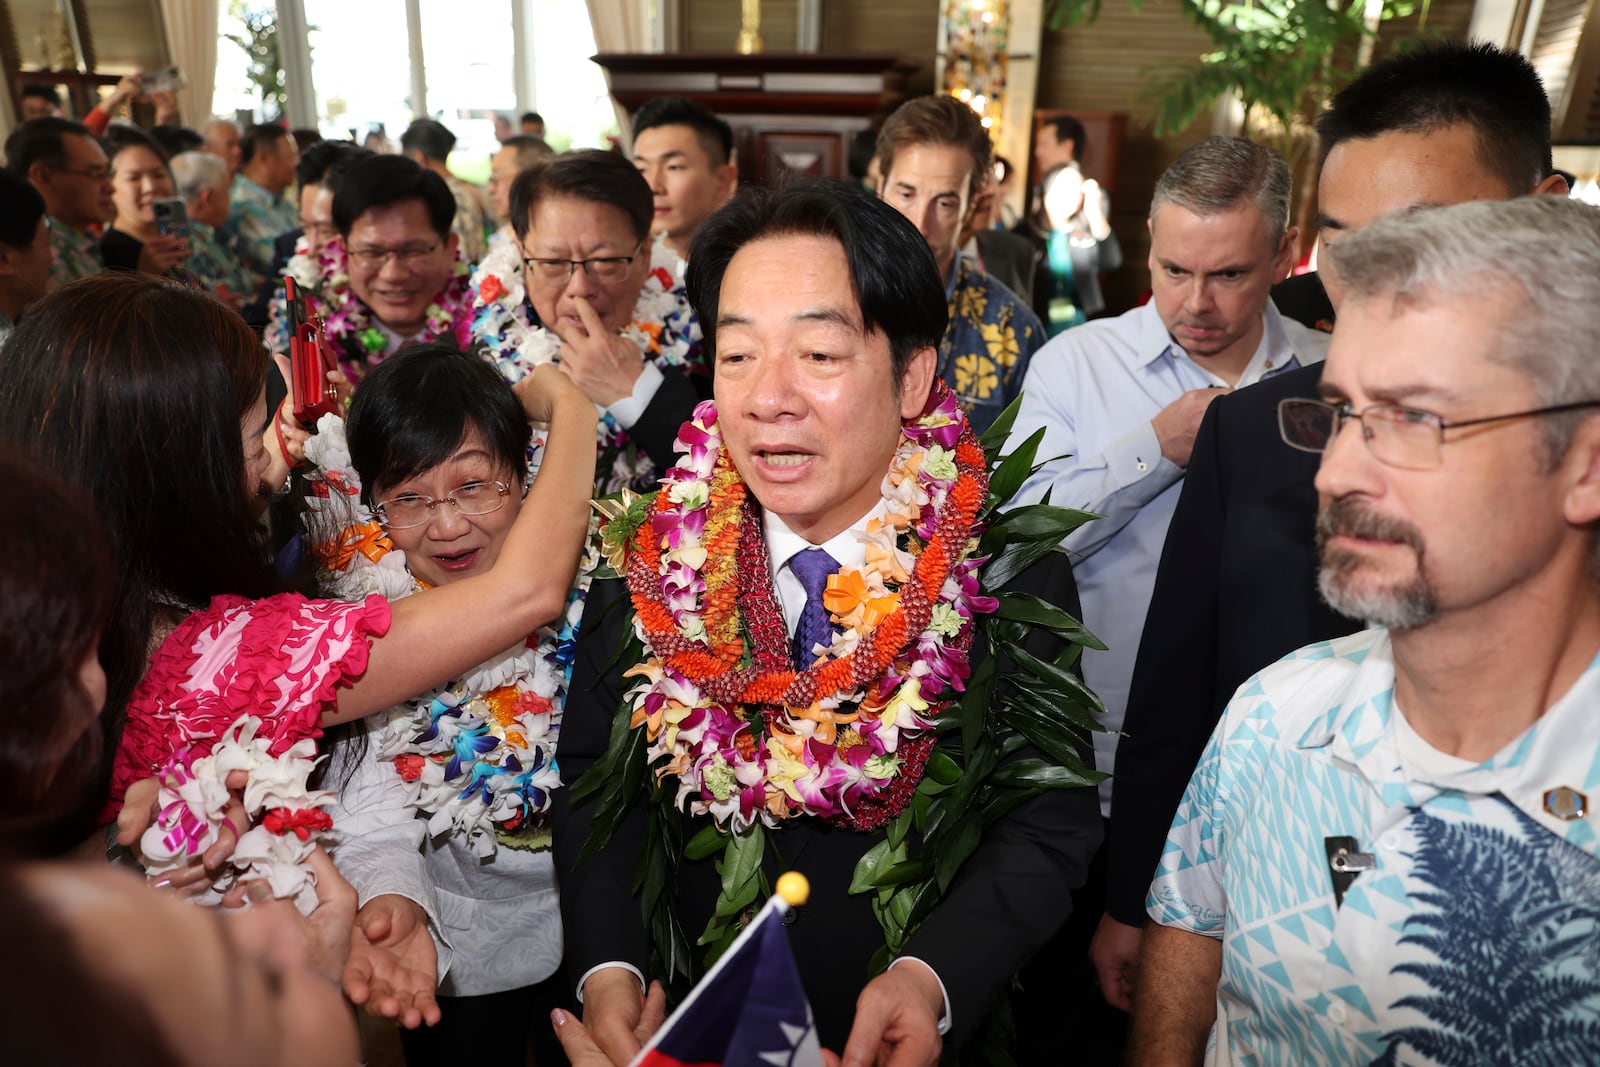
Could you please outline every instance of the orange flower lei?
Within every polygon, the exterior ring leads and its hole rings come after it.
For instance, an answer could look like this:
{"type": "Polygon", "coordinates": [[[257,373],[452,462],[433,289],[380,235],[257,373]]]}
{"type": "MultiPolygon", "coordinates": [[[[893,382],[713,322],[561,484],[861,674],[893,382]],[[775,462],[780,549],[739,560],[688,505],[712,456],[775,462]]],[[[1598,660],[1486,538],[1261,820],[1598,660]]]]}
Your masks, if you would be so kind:
{"type": "Polygon", "coordinates": [[[986,457],[949,390],[939,383],[922,417],[909,422],[884,487],[890,516],[867,530],[879,551],[865,569],[832,575],[825,601],[845,634],[819,663],[799,672],[790,667],[787,631],[774,597],[757,512],[715,429],[715,407],[704,403],[679,435],[681,457],[627,543],[626,572],[637,617],[653,658],[628,673],[649,679],[634,691],[634,725],[646,727],[655,757],[668,756],[659,773],[681,775],[685,789],[721,818],[727,817],[733,766],[761,764],[763,785],[751,788],[747,771],[735,823],[747,824],[756,806],[768,820],[813,812],[857,827],[890,818],[915,786],[933,741],[922,713],[965,676],[974,613],[994,610],[992,601],[978,595],[976,548],[977,516],[987,494],[986,457]]]}

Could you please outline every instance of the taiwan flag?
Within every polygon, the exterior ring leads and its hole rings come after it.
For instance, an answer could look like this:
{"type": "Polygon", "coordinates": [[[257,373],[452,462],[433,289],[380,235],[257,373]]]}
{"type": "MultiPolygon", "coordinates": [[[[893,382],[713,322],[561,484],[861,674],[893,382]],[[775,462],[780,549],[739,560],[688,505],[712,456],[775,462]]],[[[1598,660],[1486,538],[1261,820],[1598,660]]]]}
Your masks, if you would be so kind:
{"type": "Polygon", "coordinates": [[[775,895],[660,1029],[630,1067],[821,1067],[822,1059],[816,1030],[782,920],[787,904],[775,895]]]}

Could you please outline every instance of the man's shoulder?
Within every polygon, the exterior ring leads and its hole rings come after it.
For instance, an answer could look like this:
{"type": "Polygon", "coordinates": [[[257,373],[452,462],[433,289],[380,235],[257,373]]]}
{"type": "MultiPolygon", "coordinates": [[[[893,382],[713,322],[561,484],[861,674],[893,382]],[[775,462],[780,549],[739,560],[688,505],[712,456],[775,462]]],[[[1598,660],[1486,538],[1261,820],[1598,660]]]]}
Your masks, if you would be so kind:
{"type": "Polygon", "coordinates": [[[1392,688],[1388,632],[1381,629],[1370,629],[1304,646],[1290,653],[1243,682],[1225,709],[1222,728],[1226,742],[1251,744],[1275,741],[1297,744],[1314,732],[1313,727],[1333,723],[1335,717],[1384,688],[1392,688]]]}
{"type": "MultiPolygon", "coordinates": [[[[999,305],[1013,308],[1013,321],[1042,329],[1038,319],[1025,300],[990,273],[980,268],[971,259],[965,259],[962,283],[967,290],[983,294],[990,306],[999,305]]],[[[984,316],[985,320],[995,318],[991,311],[984,316]]]]}
{"type": "Polygon", "coordinates": [[[1034,357],[1034,368],[1049,367],[1053,374],[1072,373],[1086,366],[1117,366],[1133,373],[1160,352],[1151,350],[1157,346],[1164,347],[1170,341],[1151,307],[1138,306],[1117,316],[1091,320],[1062,332],[1047,342],[1034,357]]]}

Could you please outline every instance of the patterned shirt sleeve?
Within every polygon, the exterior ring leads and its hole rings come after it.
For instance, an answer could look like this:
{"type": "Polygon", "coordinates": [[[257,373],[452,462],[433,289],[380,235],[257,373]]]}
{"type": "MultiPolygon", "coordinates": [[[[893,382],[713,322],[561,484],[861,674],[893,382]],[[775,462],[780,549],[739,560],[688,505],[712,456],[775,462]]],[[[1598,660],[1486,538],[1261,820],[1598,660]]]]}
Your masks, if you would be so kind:
{"type": "Polygon", "coordinates": [[[239,717],[253,714],[263,721],[257,736],[272,738],[271,752],[277,756],[303,738],[321,736],[320,716],[337,705],[336,688],[365,673],[371,641],[387,632],[390,620],[389,602],[376,594],[359,603],[308,599],[292,592],[258,600],[222,595],[186,618],[154,652],[147,672],[129,699],[126,722],[113,764],[111,797],[102,821],[114,819],[129,785],[153,773],[178,751],[203,756],[239,717]]]}
{"type": "Polygon", "coordinates": [[[1165,851],[1147,896],[1146,909],[1151,919],[1157,923],[1220,939],[1225,927],[1226,901],[1221,861],[1224,799],[1221,792],[1222,734],[1228,720],[1226,716],[1213,734],[1195,770],[1173,821],[1165,851]]]}

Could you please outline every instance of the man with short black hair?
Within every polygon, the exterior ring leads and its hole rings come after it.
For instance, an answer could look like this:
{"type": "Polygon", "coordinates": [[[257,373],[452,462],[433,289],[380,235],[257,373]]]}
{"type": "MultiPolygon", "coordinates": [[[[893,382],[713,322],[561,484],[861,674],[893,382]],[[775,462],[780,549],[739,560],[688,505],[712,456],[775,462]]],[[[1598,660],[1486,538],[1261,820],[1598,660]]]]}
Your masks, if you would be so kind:
{"type": "Polygon", "coordinates": [[[447,165],[448,158],[457,141],[456,135],[441,123],[432,119],[418,119],[410,124],[402,134],[400,140],[402,154],[441,177],[449,188],[456,202],[456,211],[453,230],[459,237],[464,256],[470,262],[478,262],[485,252],[488,227],[488,213],[484,203],[482,190],[463,181],[450,172],[447,165]]]}
{"type": "Polygon", "coordinates": [[[11,173],[27,178],[42,195],[51,221],[50,240],[54,255],[49,279],[53,288],[106,269],[100,246],[99,229],[116,217],[111,170],[105,151],[84,125],[61,118],[35,119],[17,128],[6,140],[5,154],[11,173]]]}
{"type": "Polygon", "coordinates": [[[681,97],[660,97],[643,104],[633,117],[634,142],[633,161],[651,187],[654,198],[654,219],[652,230],[659,240],[685,260],[698,227],[733,196],[738,184],[731,125],[701,105],[681,97]]]}
{"type": "Polygon", "coordinates": [[[1593,340],[1600,331],[1600,209],[1563,196],[1526,196],[1390,214],[1335,241],[1326,253],[1339,279],[1339,317],[1316,398],[1286,398],[1279,407],[1281,444],[1316,455],[1318,586],[1329,604],[1370,628],[1303,648],[1259,672],[1231,699],[1185,791],[1146,901],[1150,924],[1137,978],[1131,1063],[1592,1064],[1600,1009],[1600,837],[1595,830],[1600,748],[1600,599],[1595,562],[1600,516],[1600,381],[1593,340]]]}
{"type": "Polygon", "coordinates": [[[0,169],[0,344],[4,343],[11,330],[18,322],[28,304],[42,296],[48,287],[52,256],[50,237],[50,222],[46,214],[44,199],[26,178],[0,169]]]}
{"type": "Polygon", "coordinates": [[[35,83],[30,83],[23,86],[20,95],[20,103],[23,122],[41,118],[56,118],[61,117],[60,99],[57,90],[52,86],[35,83]]]}
{"type": "Polygon", "coordinates": [[[522,135],[544,139],[546,132],[546,124],[542,116],[538,112],[530,111],[522,113],[519,119],[519,130],[522,135]]]}
{"type": "MultiPolygon", "coordinates": [[[[704,583],[692,573],[702,525],[708,539],[736,529],[719,583],[732,604],[743,652],[728,658],[719,635],[715,679],[692,681],[658,658],[665,646],[692,656],[702,641],[646,628],[647,651],[622,642],[637,631],[621,583],[597,580],[587,597],[557,758],[569,785],[601,759],[611,760],[600,799],[558,791],[552,812],[569,972],[582,995],[584,1022],[614,1064],[628,1064],[653,1026],[641,977],[698,937],[716,909],[709,940],[736,929],[739,909],[718,901],[790,867],[810,879],[810,899],[786,919],[819,1039],[850,1063],[932,1067],[947,1032],[952,1050],[973,1032],[1019,966],[1061,922],[1100,833],[1091,790],[1073,787],[1002,801],[991,819],[981,809],[1008,789],[952,758],[954,733],[936,737],[911,708],[879,709],[866,694],[919,691],[918,709],[950,699],[953,690],[929,677],[904,689],[858,658],[855,673],[833,671],[848,648],[875,646],[886,661],[919,628],[861,621],[829,625],[839,589],[880,577],[878,550],[895,560],[916,530],[955,557],[973,553],[954,502],[939,507],[913,473],[956,454],[981,463],[981,450],[969,432],[953,452],[905,442],[934,426],[952,443],[964,422],[952,397],[934,381],[947,306],[942,281],[921,236],[896,212],[851,183],[819,182],[742,193],[699,232],[687,282],[715,361],[714,403],[679,433],[686,448],[657,507],[652,545],[671,544],[676,563],[651,548],[629,556],[636,603],[651,602],[656,573],[689,573],[689,602],[704,583]],[[960,859],[938,859],[948,870],[920,893],[904,943],[886,932],[895,908],[862,887],[863,865],[935,855],[936,828],[900,820],[924,767],[946,767],[950,788],[973,791],[960,859]],[[739,884],[723,887],[730,839],[741,841],[739,884]],[[740,694],[779,678],[775,709],[740,694]],[[625,757],[608,757],[609,739],[632,730],[625,757]],[[706,516],[699,481],[714,475],[706,516]],[[910,525],[894,518],[913,496],[910,525]],[[668,516],[667,494],[687,502],[668,516]],[[786,694],[814,680],[803,699],[786,694]],[[676,688],[645,693],[659,679],[676,688]],[[680,863],[669,857],[693,837],[680,863]]],[[[1051,551],[1026,583],[1054,604],[1074,600],[1066,557],[1051,551]]],[[[992,675],[991,651],[973,651],[973,688],[992,675]]],[[[1019,662],[999,669],[1020,686],[1029,670],[1019,662]]],[[[1070,729],[1049,727],[1051,741],[1071,748],[1070,729]]],[[[996,744],[1006,728],[991,721],[980,731],[996,744]]],[[[706,626],[722,629],[708,601],[706,626]]]]}
{"type": "MultiPolygon", "coordinates": [[[[1248,677],[1297,647],[1354,631],[1361,623],[1333,612],[1316,594],[1314,456],[1282,445],[1276,412],[1282,399],[1315,397],[1321,370],[1313,366],[1283,375],[1211,405],[1197,432],[1189,468],[1162,551],[1129,694],[1108,842],[1107,910],[1092,951],[1109,1000],[1125,1008],[1131,994],[1146,894],[1189,774],[1229,698],[1248,677]]],[[[1522,55],[1486,44],[1428,43],[1376,63],[1339,92],[1317,122],[1323,154],[1319,183],[1319,236],[1327,249],[1382,215],[1442,204],[1566,191],[1564,181],[1550,176],[1550,107],[1536,71],[1522,55]]],[[[1339,296],[1337,266],[1323,261],[1330,295],[1339,296]]]]}
{"type": "Polygon", "coordinates": [[[1080,163],[1086,140],[1086,131],[1081,121],[1071,115],[1061,114],[1045,119],[1038,128],[1035,142],[1034,157],[1037,173],[1041,180],[1055,166],[1080,163]]]}
{"type": "Polygon", "coordinates": [[[272,270],[273,241],[296,226],[295,203],[286,193],[293,182],[300,155],[297,144],[288,130],[277,124],[258,124],[249,128],[240,141],[241,170],[232,183],[231,212],[227,228],[242,261],[252,270],[264,274],[272,270]]]}
{"type": "MultiPolygon", "coordinates": [[[[346,375],[356,382],[371,365],[406,345],[438,339],[464,345],[470,338],[471,304],[467,290],[468,266],[460,259],[458,238],[451,229],[456,203],[440,176],[399,155],[371,155],[350,166],[342,176],[331,205],[338,236],[316,256],[296,256],[289,268],[324,319],[346,375]]],[[[287,320],[281,292],[273,302],[266,343],[275,352],[287,352],[287,320]]]]}
{"type": "Polygon", "coordinates": [[[992,145],[987,131],[972,108],[943,93],[907,101],[886,120],[877,139],[877,155],[881,171],[880,197],[912,222],[928,244],[945,285],[949,306],[949,325],[940,347],[939,374],[959,397],[975,427],[982,433],[1018,394],[1030,360],[1046,339],[1045,330],[1026,300],[999,282],[959,251],[961,235],[972,214],[979,194],[993,181],[992,145]]]}

